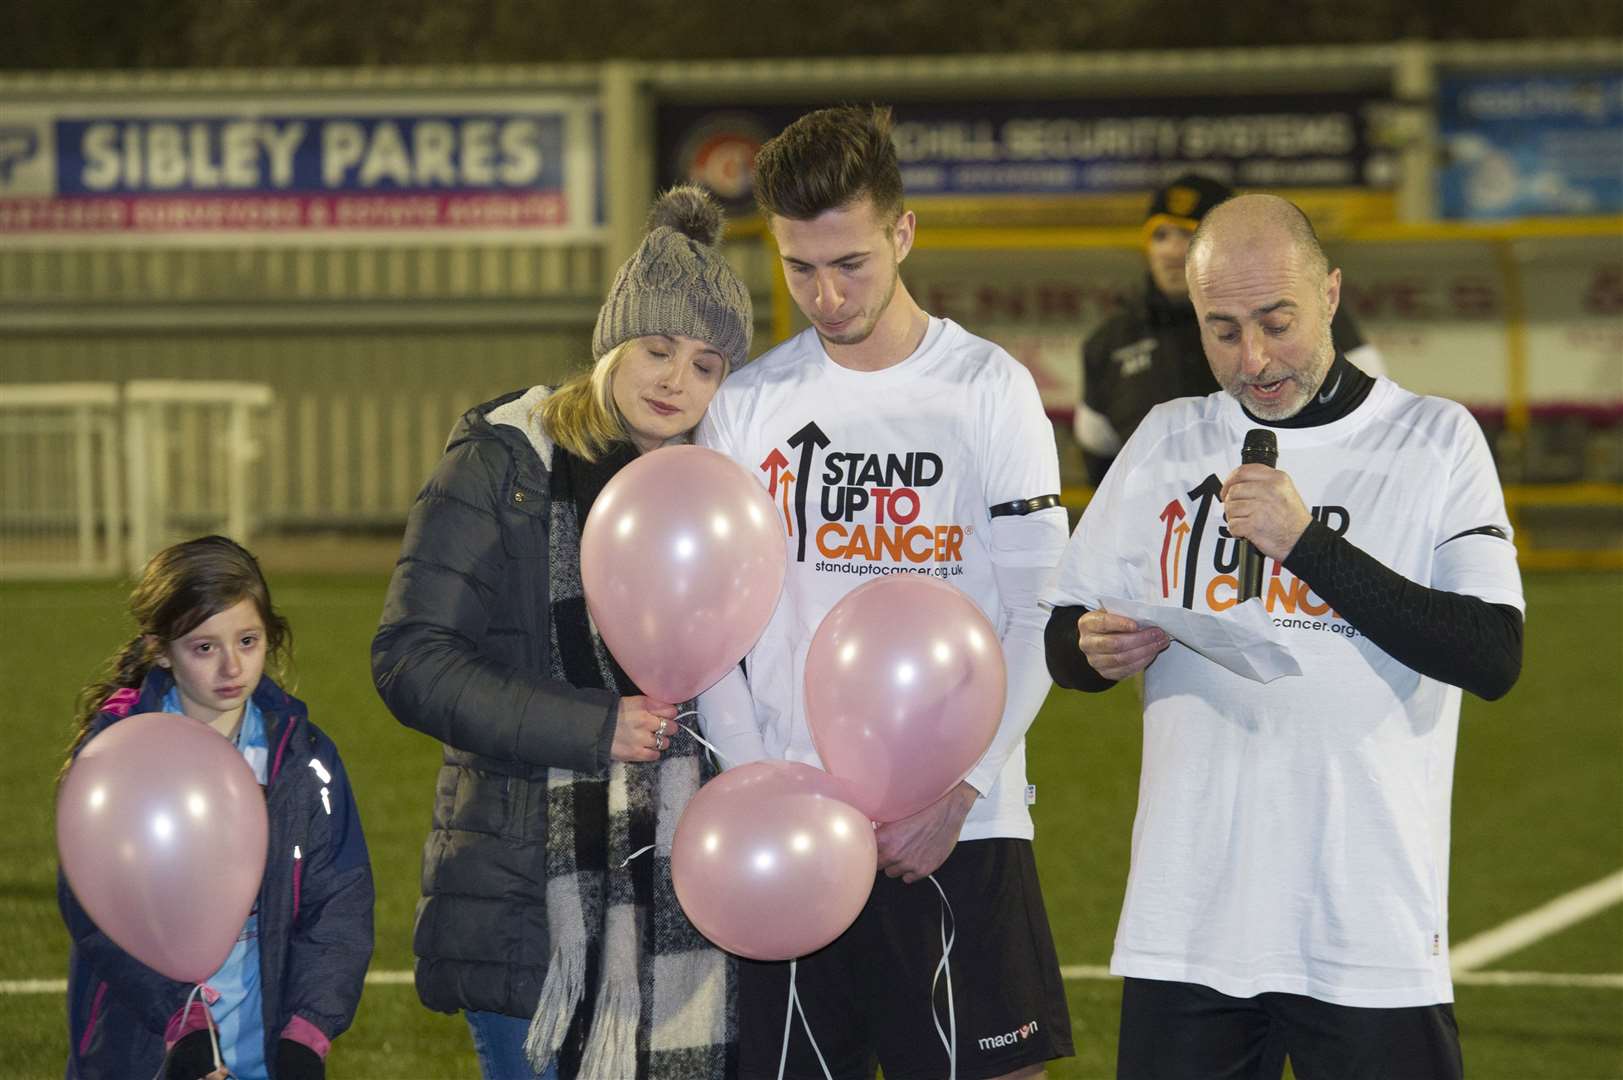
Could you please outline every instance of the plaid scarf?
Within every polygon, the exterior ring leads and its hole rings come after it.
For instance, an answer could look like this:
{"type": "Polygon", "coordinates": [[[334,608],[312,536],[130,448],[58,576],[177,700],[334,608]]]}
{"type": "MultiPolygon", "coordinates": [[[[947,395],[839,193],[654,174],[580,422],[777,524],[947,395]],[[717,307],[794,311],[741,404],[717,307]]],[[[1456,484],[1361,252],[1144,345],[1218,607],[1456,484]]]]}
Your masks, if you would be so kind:
{"type": "MultiPolygon", "coordinates": [[[[682,809],[712,772],[696,741],[676,731],[660,762],[611,764],[605,777],[552,768],[547,776],[546,907],[553,952],[524,1048],[538,1071],[556,1057],[561,1076],[608,1080],[712,1080],[736,1072],[736,1023],[733,961],[695,931],[679,907],[669,874],[672,837],[682,809]]],[[[624,696],[640,693],[603,645],[588,616],[579,571],[580,526],[602,486],[636,454],[628,448],[593,465],[553,445],[549,515],[550,676],[575,686],[611,689],[624,696]]]]}

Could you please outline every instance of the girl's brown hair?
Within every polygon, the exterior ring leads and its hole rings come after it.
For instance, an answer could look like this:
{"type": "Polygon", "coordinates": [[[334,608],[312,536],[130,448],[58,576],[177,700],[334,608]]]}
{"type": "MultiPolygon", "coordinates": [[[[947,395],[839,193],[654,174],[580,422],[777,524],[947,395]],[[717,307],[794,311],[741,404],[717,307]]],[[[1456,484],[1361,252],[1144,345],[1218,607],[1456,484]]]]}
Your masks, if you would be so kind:
{"type": "Polygon", "coordinates": [[[92,721],[109,696],[117,690],[140,687],[165,646],[191,632],[204,621],[244,600],[252,600],[265,627],[267,670],[280,673],[286,669],[293,643],[290,625],[273,607],[268,585],[253,554],[227,537],[212,535],[172,545],[153,556],[129,597],[128,606],[138,632],[109,660],[98,677],[78,693],[75,730],[63,772],[89,737],[92,721]]]}

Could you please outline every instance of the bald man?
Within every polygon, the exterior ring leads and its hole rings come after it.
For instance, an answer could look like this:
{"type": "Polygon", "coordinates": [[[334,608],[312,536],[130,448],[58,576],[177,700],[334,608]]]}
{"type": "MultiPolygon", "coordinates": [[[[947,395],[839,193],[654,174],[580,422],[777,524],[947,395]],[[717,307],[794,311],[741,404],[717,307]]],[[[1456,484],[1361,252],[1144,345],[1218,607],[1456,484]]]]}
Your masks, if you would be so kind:
{"type": "Polygon", "coordinates": [[[1129,878],[1111,966],[1124,980],[1118,1075],[1125,1078],[1279,1077],[1281,1045],[1302,1078],[1459,1077],[1462,1071],[1449,972],[1447,917],[1449,805],[1462,688],[1489,700],[1506,694],[1520,673],[1523,598],[1509,520],[1484,436],[1463,407],[1365,375],[1335,351],[1329,330],[1342,290],[1304,214],[1288,201],[1258,194],[1227,201],[1210,213],[1192,238],[1186,273],[1206,355],[1221,392],[1156,406],[1128,442],[1084,515],[1047,592],[1047,664],[1059,686],[1095,693],[1144,671],[1144,749],[1129,878]],[[1262,606],[1303,672],[1264,684],[1234,674],[1145,623],[1108,611],[1116,597],[1227,617],[1238,602],[1239,540],[1265,555],[1262,606]],[[1239,463],[1240,445],[1257,428],[1278,440],[1277,467],[1239,463]]]}
{"type": "MultiPolygon", "coordinates": [[[[1235,195],[1231,187],[1211,177],[1187,172],[1153,192],[1142,228],[1143,250],[1147,267],[1143,288],[1089,334],[1082,347],[1082,394],[1074,415],[1073,430],[1090,483],[1097,486],[1123,444],[1154,405],[1183,396],[1202,396],[1218,389],[1202,354],[1200,326],[1190,301],[1184,265],[1192,234],[1209,211],[1235,195]]],[[[1366,341],[1346,308],[1338,308],[1331,327],[1334,344],[1358,367],[1372,376],[1385,374],[1385,363],[1375,345],[1366,341]]]]}

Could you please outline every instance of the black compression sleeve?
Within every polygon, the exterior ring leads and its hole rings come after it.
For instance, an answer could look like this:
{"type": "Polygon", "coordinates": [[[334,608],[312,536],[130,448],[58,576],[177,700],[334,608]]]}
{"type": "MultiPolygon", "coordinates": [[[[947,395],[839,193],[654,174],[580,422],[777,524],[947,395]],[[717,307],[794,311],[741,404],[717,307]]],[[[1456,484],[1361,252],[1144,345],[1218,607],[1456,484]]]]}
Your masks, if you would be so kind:
{"type": "Polygon", "coordinates": [[[1317,520],[1308,526],[1283,564],[1359,631],[1395,659],[1419,673],[1462,688],[1491,701],[1504,695],[1516,683],[1522,663],[1523,617],[1514,607],[1490,603],[1477,597],[1427,588],[1398,574],[1317,520]]]}
{"type": "Polygon", "coordinates": [[[1044,631],[1045,653],[1048,670],[1055,683],[1063,688],[1095,693],[1115,686],[1116,680],[1107,679],[1094,670],[1078,644],[1078,621],[1089,609],[1083,606],[1060,606],[1053,609],[1044,631]]]}

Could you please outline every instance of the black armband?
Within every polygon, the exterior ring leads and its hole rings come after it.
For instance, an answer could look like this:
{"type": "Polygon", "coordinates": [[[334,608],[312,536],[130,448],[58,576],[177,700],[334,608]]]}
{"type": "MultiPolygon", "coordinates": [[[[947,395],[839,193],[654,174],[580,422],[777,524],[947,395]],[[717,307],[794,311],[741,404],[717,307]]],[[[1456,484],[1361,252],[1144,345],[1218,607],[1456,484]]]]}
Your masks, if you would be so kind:
{"type": "Polygon", "coordinates": [[[1305,583],[1356,629],[1393,658],[1421,674],[1454,685],[1491,701],[1503,696],[1518,679],[1522,661],[1523,621],[1520,611],[1508,605],[1492,604],[1478,597],[1428,588],[1400,575],[1317,520],[1312,521],[1282,564],[1305,583]]]}
{"type": "Polygon", "coordinates": [[[1044,631],[1045,655],[1048,670],[1055,683],[1062,688],[1093,692],[1105,690],[1115,685],[1117,680],[1108,679],[1097,672],[1080,649],[1078,641],[1078,620],[1090,610],[1082,605],[1053,607],[1044,631]]]}
{"type": "Polygon", "coordinates": [[[1059,494],[1056,493],[1007,502],[989,507],[989,517],[996,518],[1006,516],[1025,516],[1046,509],[1061,505],[1059,494]]]}

